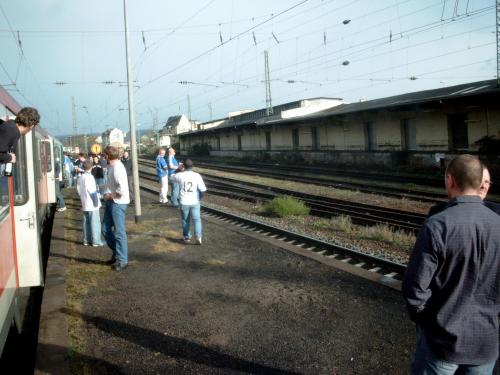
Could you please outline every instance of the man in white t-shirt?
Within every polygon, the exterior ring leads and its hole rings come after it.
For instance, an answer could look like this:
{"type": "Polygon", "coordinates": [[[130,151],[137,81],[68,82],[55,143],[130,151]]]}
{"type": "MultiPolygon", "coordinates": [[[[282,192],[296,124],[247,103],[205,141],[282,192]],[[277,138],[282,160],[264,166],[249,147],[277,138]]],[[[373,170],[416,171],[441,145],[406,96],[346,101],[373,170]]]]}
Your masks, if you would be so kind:
{"type": "Polygon", "coordinates": [[[91,173],[93,164],[90,160],[86,160],[83,164],[84,173],[80,177],[77,182],[77,191],[81,200],[83,215],[83,244],[87,246],[91,245],[96,247],[104,245],[101,239],[101,226],[99,210],[101,206],[97,191],[96,183],[94,177],[91,173]]]}
{"type": "Polygon", "coordinates": [[[192,171],[193,163],[189,158],[184,163],[185,171],[175,174],[173,178],[179,186],[179,201],[181,216],[184,242],[191,242],[190,222],[193,221],[195,238],[196,242],[201,245],[202,241],[202,227],[200,211],[200,199],[205,191],[207,190],[201,175],[192,171]]]}
{"type": "Polygon", "coordinates": [[[127,175],[126,170],[120,159],[120,153],[118,148],[111,146],[107,146],[104,152],[108,160],[107,181],[103,197],[106,202],[102,226],[102,233],[108,246],[112,249],[113,253],[112,257],[107,263],[112,265],[115,271],[121,271],[127,267],[128,263],[128,242],[125,221],[127,208],[130,200],[127,175]]]}

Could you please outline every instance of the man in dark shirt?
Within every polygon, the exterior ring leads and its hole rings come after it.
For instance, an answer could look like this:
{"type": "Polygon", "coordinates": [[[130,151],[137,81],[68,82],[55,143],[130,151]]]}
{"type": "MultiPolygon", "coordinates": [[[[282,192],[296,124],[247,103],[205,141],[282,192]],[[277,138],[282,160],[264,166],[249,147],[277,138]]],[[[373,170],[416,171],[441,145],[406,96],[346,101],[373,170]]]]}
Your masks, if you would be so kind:
{"type": "Polygon", "coordinates": [[[80,177],[84,172],[85,174],[85,170],[83,165],[86,160],[85,154],[83,153],[79,153],[77,158],[74,163],[74,169],[76,177],[80,177]]]}
{"type": "Polygon", "coordinates": [[[403,293],[410,316],[417,324],[417,345],[411,374],[453,374],[457,371],[466,374],[491,374],[498,354],[498,316],[500,312],[499,292],[500,268],[500,216],[484,206],[479,194],[483,172],[482,163],[472,155],[461,155],[451,161],[446,171],[445,185],[450,201],[445,210],[432,216],[425,221],[420,231],[403,280],[403,293]]]}
{"type": "Polygon", "coordinates": [[[30,132],[34,126],[38,125],[40,120],[40,116],[38,112],[35,108],[25,107],[20,110],[17,115],[15,120],[10,120],[0,123],[0,163],[15,163],[16,161],[15,148],[20,137],[30,132]]]}
{"type": "Polygon", "coordinates": [[[130,197],[130,201],[133,202],[134,200],[133,180],[132,169],[132,162],[129,156],[129,152],[128,151],[124,151],[122,155],[121,160],[122,163],[125,167],[127,175],[128,184],[130,197]]]}
{"type": "MultiPolygon", "coordinates": [[[[495,202],[487,201],[485,199],[488,193],[489,189],[491,185],[491,177],[488,168],[483,164],[483,176],[481,186],[479,190],[478,194],[483,200],[483,204],[490,209],[500,215],[500,204],[495,202]]],[[[429,211],[428,216],[434,215],[442,211],[447,207],[449,202],[440,202],[431,207],[429,211]]]]}

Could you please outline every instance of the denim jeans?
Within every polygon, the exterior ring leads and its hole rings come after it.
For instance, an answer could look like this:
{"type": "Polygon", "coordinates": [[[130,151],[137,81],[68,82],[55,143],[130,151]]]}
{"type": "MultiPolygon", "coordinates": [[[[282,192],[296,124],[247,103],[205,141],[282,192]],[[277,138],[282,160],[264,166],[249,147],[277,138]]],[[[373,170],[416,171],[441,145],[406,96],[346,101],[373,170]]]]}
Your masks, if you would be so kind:
{"type": "Polygon", "coordinates": [[[200,205],[199,203],[195,205],[181,205],[180,210],[182,223],[183,237],[186,239],[191,238],[190,225],[190,221],[192,220],[194,225],[194,229],[195,237],[200,238],[202,237],[202,227],[200,211],[200,205]]]}
{"type": "Polygon", "coordinates": [[[179,204],[179,193],[180,187],[179,185],[174,179],[175,174],[171,174],[169,177],[169,181],[172,187],[171,198],[171,202],[172,206],[177,207],[179,204]]]}
{"type": "Polygon", "coordinates": [[[100,194],[103,195],[103,193],[105,185],[104,178],[98,178],[94,181],[96,181],[97,189],[100,194]]]}
{"type": "Polygon", "coordinates": [[[63,208],[65,207],[65,203],[63,195],[61,191],[61,182],[58,180],[56,180],[55,185],[56,194],[57,202],[57,208],[63,208]]]}
{"type": "Polygon", "coordinates": [[[73,186],[73,177],[71,173],[69,171],[65,170],[64,173],[64,180],[66,181],[67,185],[69,188],[73,186]]]}
{"type": "Polygon", "coordinates": [[[411,369],[411,375],[452,375],[456,373],[467,375],[492,375],[495,364],[495,361],[481,365],[461,365],[448,362],[438,358],[432,353],[423,330],[417,326],[417,331],[416,335],[417,341],[415,354],[411,369]]]}
{"type": "Polygon", "coordinates": [[[106,202],[106,203],[102,226],[102,233],[108,246],[112,249],[114,258],[122,265],[128,264],[128,243],[125,224],[126,212],[128,205],[126,204],[118,204],[111,200],[106,202]]]}
{"type": "Polygon", "coordinates": [[[83,211],[83,242],[87,244],[99,245],[103,245],[103,241],[101,239],[101,223],[100,218],[99,209],[91,211],[83,211]]]}

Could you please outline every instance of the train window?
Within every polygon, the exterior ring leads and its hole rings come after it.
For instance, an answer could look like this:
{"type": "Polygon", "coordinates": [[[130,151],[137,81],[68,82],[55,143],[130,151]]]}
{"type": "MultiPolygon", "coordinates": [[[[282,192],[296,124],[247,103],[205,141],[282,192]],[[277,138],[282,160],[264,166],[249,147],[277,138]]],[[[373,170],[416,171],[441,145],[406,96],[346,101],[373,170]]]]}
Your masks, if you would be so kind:
{"type": "Polygon", "coordinates": [[[26,145],[25,147],[25,136],[23,136],[18,143],[16,150],[16,162],[13,169],[13,175],[15,198],[15,205],[22,205],[26,203],[28,199],[27,174],[26,145]]]}
{"type": "Polygon", "coordinates": [[[35,180],[37,181],[41,180],[42,172],[44,169],[45,155],[45,151],[43,147],[41,147],[41,143],[40,139],[37,138],[35,144],[36,146],[34,150],[34,155],[37,161],[35,164],[36,165],[35,172],[35,180]]]}
{"type": "Polygon", "coordinates": [[[46,159],[47,167],[47,172],[51,172],[52,170],[52,163],[51,150],[51,146],[49,141],[45,141],[43,142],[45,151],[44,149],[46,159]]]}

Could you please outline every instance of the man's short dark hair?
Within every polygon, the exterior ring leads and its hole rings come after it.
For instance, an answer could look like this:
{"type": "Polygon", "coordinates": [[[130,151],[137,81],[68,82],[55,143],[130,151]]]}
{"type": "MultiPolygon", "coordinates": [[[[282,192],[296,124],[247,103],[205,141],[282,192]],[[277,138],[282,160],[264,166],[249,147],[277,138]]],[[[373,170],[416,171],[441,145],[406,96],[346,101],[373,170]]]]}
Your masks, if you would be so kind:
{"type": "Polygon", "coordinates": [[[482,183],[483,169],[483,165],[478,158],[468,154],[464,154],[456,157],[448,164],[445,175],[451,175],[460,190],[463,191],[467,189],[472,189],[476,190],[479,189],[482,183]]]}
{"type": "Polygon", "coordinates": [[[16,123],[21,126],[25,127],[29,127],[38,125],[40,120],[40,116],[37,110],[37,109],[29,107],[23,107],[17,114],[16,119],[16,123]]]}
{"type": "Polygon", "coordinates": [[[85,154],[82,152],[81,151],[78,155],[78,157],[85,157],[85,154]]]}
{"type": "Polygon", "coordinates": [[[88,169],[92,169],[93,165],[93,162],[91,160],[87,160],[83,163],[83,167],[85,171],[90,170],[88,169]]]}
{"type": "Polygon", "coordinates": [[[185,169],[188,170],[186,169],[191,169],[193,166],[193,161],[190,159],[186,159],[183,164],[184,164],[185,169]]]}

